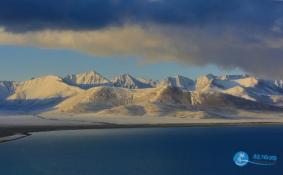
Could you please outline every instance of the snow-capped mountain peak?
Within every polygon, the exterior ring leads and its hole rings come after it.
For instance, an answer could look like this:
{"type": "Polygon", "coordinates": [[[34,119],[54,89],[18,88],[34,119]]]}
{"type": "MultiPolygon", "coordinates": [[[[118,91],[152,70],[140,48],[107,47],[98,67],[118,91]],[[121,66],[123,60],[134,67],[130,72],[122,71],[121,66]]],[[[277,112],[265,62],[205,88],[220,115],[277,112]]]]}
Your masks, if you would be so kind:
{"type": "Polygon", "coordinates": [[[45,76],[31,79],[31,80],[24,81],[18,84],[13,94],[7,98],[10,100],[37,100],[42,99],[61,98],[65,98],[82,91],[80,88],[70,86],[64,83],[60,77],[56,76],[50,76],[45,76]]]}
{"type": "Polygon", "coordinates": [[[98,86],[110,86],[112,85],[110,81],[106,78],[100,74],[95,71],[89,71],[91,72],[86,72],[84,73],[67,75],[67,76],[63,78],[64,82],[71,85],[80,87],[84,89],[86,89],[98,86]]]}
{"type": "Polygon", "coordinates": [[[152,87],[151,85],[145,82],[143,82],[135,78],[129,74],[124,74],[122,75],[121,75],[117,77],[115,77],[112,81],[113,85],[116,87],[120,87],[132,89],[144,88],[148,88],[152,87]]]}
{"type": "Polygon", "coordinates": [[[186,90],[194,90],[195,88],[195,84],[194,80],[191,79],[183,76],[182,75],[178,75],[174,77],[168,77],[164,80],[160,82],[159,86],[167,86],[180,88],[186,90]]]}
{"type": "Polygon", "coordinates": [[[5,110],[9,109],[18,110],[42,109],[76,111],[92,111],[104,109],[111,110],[116,107],[124,111],[131,109],[132,113],[138,110],[145,114],[147,110],[156,112],[156,106],[165,104],[192,105],[225,106],[253,109],[259,109],[270,106],[283,108],[283,80],[271,80],[259,79],[255,77],[246,75],[233,75],[217,76],[210,74],[199,77],[196,81],[180,75],[173,77],[169,77],[164,80],[160,81],[141,79],[136,78],[128,74],[124,74],[117,77],[111,81],[94,71],[79,74],[66,76],[65,78],[50,75],[31,79],[26,81],[18,82],[6,81],[0,82],[0,108],[5,110]]]}

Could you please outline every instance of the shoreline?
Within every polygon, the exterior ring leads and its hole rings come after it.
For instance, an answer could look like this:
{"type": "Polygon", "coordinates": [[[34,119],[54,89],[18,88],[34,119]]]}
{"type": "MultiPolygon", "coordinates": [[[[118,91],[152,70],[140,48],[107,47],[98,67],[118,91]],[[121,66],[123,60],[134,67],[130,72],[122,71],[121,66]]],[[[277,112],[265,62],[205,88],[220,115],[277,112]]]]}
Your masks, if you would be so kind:
{"type": "Polygon", "coordinates": [[[8,135],[1,137],[0,138],[0,144],[3,143],[17,140],[27,137],[33,135],[29,133],[20,133],[20,134],[18,133],[13,135],[8,135]]]}
{"type": "Polygon", "coordinates": [[[50,125],[40,126],[33,125],[27,126],[1,126],[0,129],[0,144],[21,139],[32,135],[32,133],[42,132],[57,131],[75,130],[98,129],[121,129],[130,128],[128,129],[135,128],[160,128],[183,127],[226,127],[233,126],[231,127],[250,126],[283,126],[283,122],[239,122],[223,123],[219,122],[221,123],[183,123],[155,124],[107,124],[77,125],[61,125],[54,126],[50,125]]]}

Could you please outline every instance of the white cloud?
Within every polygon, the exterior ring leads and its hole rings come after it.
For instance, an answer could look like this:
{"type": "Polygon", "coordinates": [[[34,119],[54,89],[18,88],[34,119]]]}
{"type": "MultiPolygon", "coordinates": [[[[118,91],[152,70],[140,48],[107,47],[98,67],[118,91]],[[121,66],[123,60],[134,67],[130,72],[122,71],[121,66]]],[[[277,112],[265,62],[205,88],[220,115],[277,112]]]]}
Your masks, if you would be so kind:
{"type": "Polygon", "coordinates": [[[219,30],[217,26],[213,26],[209,28],[193,27],[190,28],[186,27],[156,26],[147,26],[128,25],[121,27],[112,27],[101,30],[85,31],[61,31],[49,30],[25,33],[9,33],[0,29],[0,44],[9,44],[24,45],[47,48],[58,48],[71,49],[99,56],[111,56],[115,55],[126,56],[137,56],[144,57],[145,62],[155,62],[161,60],[173,60],[182,64],[204,65],[209,64],[214,64],[227,69],[238,68],[248,72],[263,76],[277,77],[282,78],[283,74],[282,66],[283,64],[283,37],[281,38],[266,34],[247,31],[242,31],[227,27],[219,30]]]}

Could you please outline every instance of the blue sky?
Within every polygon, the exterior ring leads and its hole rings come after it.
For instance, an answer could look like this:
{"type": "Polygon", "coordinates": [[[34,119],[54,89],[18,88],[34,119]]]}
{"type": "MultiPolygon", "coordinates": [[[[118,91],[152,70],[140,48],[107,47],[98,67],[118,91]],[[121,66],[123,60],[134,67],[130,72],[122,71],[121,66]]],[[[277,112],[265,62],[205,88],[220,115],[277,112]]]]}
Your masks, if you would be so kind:
{"type": "Polygon", "coordinates": [[[72,73],[77,73],[94,70],[111,79],[115,76],[125,73],[131,73],[133,76],[156,79],[162,79],[168,76],[174,76],[179,74],[193,78],[195,78],[200,75],[211,73],[219,75],[224,74],[239,74],[244,72],[237,70],[224,70],[211,65],[199,67],[195,66],[177,64],[171,61],[165,61],[151,64],[143,63],[142,59],[135,58],[99,57],[70,50],[54,49],[46,49],[29,47],[9,46],[0,46],[0,80],[24,80],[43,75],[53,74],[63,76],[72,73]]]}

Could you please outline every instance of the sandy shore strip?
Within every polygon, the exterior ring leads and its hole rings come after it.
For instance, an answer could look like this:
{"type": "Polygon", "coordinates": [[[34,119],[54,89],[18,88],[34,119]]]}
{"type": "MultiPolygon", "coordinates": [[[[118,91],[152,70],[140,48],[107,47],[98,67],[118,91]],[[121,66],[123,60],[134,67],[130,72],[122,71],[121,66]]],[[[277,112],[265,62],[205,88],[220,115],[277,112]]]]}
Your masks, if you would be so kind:
{"type": "Polygon", "coordinates": [[[9,135],[5,134],[7,135],[2,137],[0,135],[0,143],[2,143],[16,140],[26,137],[32,134],[26,133],[27,134],[21,133],[17,133],[15,134],[9,135]]]}
{"type": "Polygon", "coordinates": [[[148,117],[135,118],[131,117],[114,117],[92,118],[92,120],[88,117],[81,117],[79,121],[77,117],[75,120],[70,119],[73,117],[64,118],[63,116],[61,120],[57,118],[55,119],[28,115],[30,116],[16,116],[0,117],[0,143],[6,142],[23,138],[30,135],[30,133],[35,132],[70,130],[97,129],[131,128],[161,127],[208,127],[231,126],[247,126],[272,125],[283,126],[283,119],[262,119],[241,119],[237,120],[229,119],[178,119],[162,117],[156,117],[152,118],[148,117]]]}
{"type": "Polygon", "coordinates": [[[65,125],[59,126],[60,125],[54,126],[36,126],[32,125],[28,126],[1,126],[0,124],[0,143],[21,139],[31,135],[31,133],[36,132],[54,131],[73,130],[96,129],[102,129],[135,128],[150,128],[154,127],[155,128],[178,127],[217,127],[224,126],[222,127],[235,126],[283,126],[283,123],[273,122],[244,122],[240,123],[234,122],[235,123],[229,122],[231,123],[225,122],[227,123],[191,123],[159,124],[99,124],[95,125],[95,124],[90,125],[64,126],[65,125]]]}

